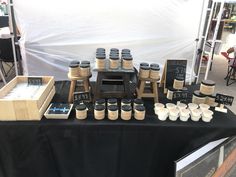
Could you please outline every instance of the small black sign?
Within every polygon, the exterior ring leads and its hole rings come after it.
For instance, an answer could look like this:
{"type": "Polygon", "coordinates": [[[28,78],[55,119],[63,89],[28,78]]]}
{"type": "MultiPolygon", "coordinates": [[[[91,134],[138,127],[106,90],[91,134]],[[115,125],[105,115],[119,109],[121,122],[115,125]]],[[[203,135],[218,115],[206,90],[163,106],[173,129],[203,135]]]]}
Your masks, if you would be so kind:
{"type": "Polygon", "coordinates": [[[89,92],[74,92],[74,103],[80,103],[82,101],[90,101],[90,97],[91,99],[90,94],[89,92]]]}
{"type": "Polygon", "coordinates": [[[42,77],[28,77],[28,85],[42,85],[43,81],[42,83],[42,77]]]}
{"type": "Polygon", "coordinates": [[[233,96],[226,95],[217,93],[216,96],[215,102],[216,101],[218,103],[226,105],[230,105],[231,106],[233,102],[234,98],[233,96]]]}
{"type": "Polygon", "coordinates": [[[173,96],[172,100],[179,101],[183,100],[187,100],[188,98],[188,92],[186,91],[175,91],[173,92],[173,96]]]}

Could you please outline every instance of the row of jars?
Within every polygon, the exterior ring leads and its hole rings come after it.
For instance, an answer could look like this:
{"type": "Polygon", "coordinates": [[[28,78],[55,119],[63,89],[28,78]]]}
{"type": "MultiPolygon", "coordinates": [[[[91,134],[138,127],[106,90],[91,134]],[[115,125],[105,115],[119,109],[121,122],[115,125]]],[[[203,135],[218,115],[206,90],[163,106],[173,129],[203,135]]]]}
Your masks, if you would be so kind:
{"type": "Polygon", "coordinates": [[[90,62],[91,61],[81,61],[81,62],[77,60],[75,60],[71,62],[69,66],[69,75],[72,77],[87,77],[91,75],[90,62]]]}
{"type": "MultiPolygon", "coordinates": [[[[113,48],[111,50],[110,48],[109,61],[109,68],[112,69],[118,69],[121,63],[122,68],[125,69],[133,69],[133,58],[131,54],[129,49],[122,49],[121,54],[121,62],[120,60],[119,53],[119,49],[113,48]]],[[[96,68],[99,69],[105,69],[106,67],[106,62],[107,64],[105,49],[103,48],[98,48],[96,51],[96,68]]]]}
{"type": "Polygon", "coordinates": [[[147,63],[140,63],[139,72],[139,77],[146,79],[148,78],[155,79],[159,80],[160,78],[160,68],[158,64],[154,63],[150,64],[150,65],[147,63]]]}
{"type": "MultiPolygon", "coordinates": [[[[108,119],[113,120],[117,120],[119,117],[119,108],[117,103],[117,99],[108,99],[107,103],[107,107],[106,104],[106,103],[104,99],[98,99],[100,100],[96,100],[94,108],[94,118],[97,120],[103,120],[105,117],[106,108],[107,108],[108,115],[108,119]]],[[[127,99],[122,99],[121,105],[120,116],[122,120],[130,120],[132,116],[132,109],[134,112],[134,118],[137,120],[143,120],[145,117],[145,108],[143,104],[142,100],[138,99],[133,102],[133,110],[131,104],[131,100],[127,99]]],[[[86,119],[87,117],[87,109],[85,105],[83,104],[79,104],[76,108],[76,118],[79,119],[86,119]]]]}
{"type": "Polygon", "coordinates": [[[169,117],[169,118],[171,121],[175,121],[179,118],[180,120],[185,122],[189,120],[187,119],[191,118],[192,121],[198,121],[201,119],[205,122],[210,122],[213,118],[214,111],[209,110],[210,106],[206,104],[202,104],[198,105],[194,103],[190,103],[187,105],[183,103],[179,103],[176,105],[172,103],[167,103],[165,109],[165,105],[160,103],[155,103],[154,108],[155,113],[158,117],[159,120],[164,121],[169,117]]]}

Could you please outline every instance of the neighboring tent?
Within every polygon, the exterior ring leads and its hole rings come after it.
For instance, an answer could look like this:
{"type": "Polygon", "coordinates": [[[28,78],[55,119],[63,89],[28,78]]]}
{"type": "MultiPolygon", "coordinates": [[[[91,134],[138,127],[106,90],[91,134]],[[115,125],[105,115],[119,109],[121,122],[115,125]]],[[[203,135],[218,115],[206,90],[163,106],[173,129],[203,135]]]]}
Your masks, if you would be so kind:
{"type": "Polygon", "coordinates": [[[95,51],[97,47],[103,47],[107,49],[114,47],[121,49],[130,47],[136,66],[142,61],[159,63],[163,67],[166,59],[173,58],[184,58],[188,59],[188,67],[187,72],[189,77],[191,68],[192,58],[196,37],[197,39],[198,27],[201,13],[202,1],[196,0],[168,0],[164,1],[150,0],[144,0],[140,1],[132,0],[99,0],[68,0],[62,3],[55,0],[48,1],[44,0],[39,1],[33,0],[13,0],[17,24],[22,36],[20,43],[24,69],[25,74],[34,75],[51,75],[55,76],[57,80],[67,79],[68,65],[70,61],[75,59],[82,60],[90,60],[94,67],[95,55],[95,51]]]}

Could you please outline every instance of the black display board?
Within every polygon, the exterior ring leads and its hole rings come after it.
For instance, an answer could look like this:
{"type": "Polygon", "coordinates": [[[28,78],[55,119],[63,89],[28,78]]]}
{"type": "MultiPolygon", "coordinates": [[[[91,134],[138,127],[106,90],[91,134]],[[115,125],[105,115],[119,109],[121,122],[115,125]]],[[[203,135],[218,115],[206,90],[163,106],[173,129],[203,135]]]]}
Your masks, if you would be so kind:
{"type": "Polygon", "coordinates": [[[230,105],[231,106],[233,102],[234,98],[233,96],[226,95],[217,93],[216,96],[215,102],[216,101],[218,103],[226,105],[230,105]]]}
{"type": "MultiPolygon", "coordinates": [[[[166,88],[173,87],[174,79],[184,80],[185,81],[186,76],[187,60],[170,59],[166,61],[166,64],[164,70],[164,77],[165,75],[164,84],[164,88],[166,88]]],[[[167,92],[165,89],[165,93],[167,92]]]]}
{"type": "Polygon", "coordinates": [[[79,104],[83,101],[90,101],[91,99],[90,92],[74,92],[74,96],[73,94],[74,98],[74,102],[75,104],[79,104]]]}
{"type": "Polygon", "coordinates": [[[188,91],[175,91],[173,92],[173,96],[172,100],[175,101],[186,101],[188,98],[188,91]]]}

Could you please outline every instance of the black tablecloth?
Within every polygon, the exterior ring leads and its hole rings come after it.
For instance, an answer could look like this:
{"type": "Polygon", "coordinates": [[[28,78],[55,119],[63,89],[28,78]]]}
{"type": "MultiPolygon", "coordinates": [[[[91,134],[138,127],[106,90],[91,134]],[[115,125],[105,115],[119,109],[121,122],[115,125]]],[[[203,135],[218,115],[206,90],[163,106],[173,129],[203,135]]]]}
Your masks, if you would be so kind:
{"type": "MultiPolygon", "coordinates": [[[[89,117],[85,120],[76,120],[74,110],[71,114],[71,117],[67,120],[47,120],[23,122],[0,122],[0,176],[3,177],[161,177],[174,176],[174,161],[201,146],[211,141],[230,136],[236,135],[236,121],[235,116],[230,110],[227,114],[215,112],[214,118],[211,123],[197,122],[190,121],[186,122],[177,121],[175,122],[167,121],[163,122],[158,120],[153,111],[153,101],[146,99],[145,104],[147,110],[147,114],[144,121],[135,121],[137,120],[125,121],[120,120],[114,121],[105,120],[99,121],[95,121],[91,111],[89,111],[89,117]]],[[[53,100],[66,101],[68,92],[68,82],[56,83],[57,92],[53,100]]]]}

